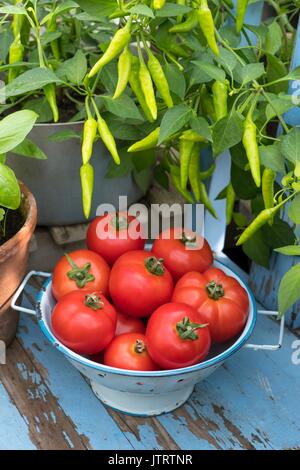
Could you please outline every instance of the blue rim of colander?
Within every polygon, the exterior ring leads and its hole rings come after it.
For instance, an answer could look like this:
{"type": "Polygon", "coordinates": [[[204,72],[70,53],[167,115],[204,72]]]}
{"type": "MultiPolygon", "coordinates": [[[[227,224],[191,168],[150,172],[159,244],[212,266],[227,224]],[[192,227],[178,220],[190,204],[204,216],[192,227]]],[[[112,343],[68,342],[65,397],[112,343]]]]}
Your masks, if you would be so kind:
{"type": "Polygon", "coordinates": [[[211,367],[223,362],[239,350],[247,341],[250,337],[256,324],[257,312],[256,302],[253,294],[250,289],[235,271],[228,267],[220,261],[216,260],[217,263],[223,266],[229,271],[237,276],[238,280],[247,292],[250,299],[253,313],[252,320],[246,333],[241,335],[235,343],[223,352],[212,358],[197,364],[188,367],[169,370],[153,371],[134,371],[115,368],[101,364],[95,362],[72,351],[61,343],[59,343],[57,339],[46,325],[41,312],[41,306],[42,298],[45,293],[48,286],[52,280],[52,276],[47,279],[43,285],[37,296],[36,309],[38,321],[40,327],[44,334],[52,345],[70,359],[81,364],[82,366],[89,367],[103,373],[123,376],[138,377],[164,377],[178,375],[195,372],[201,370],[211,367]]]}

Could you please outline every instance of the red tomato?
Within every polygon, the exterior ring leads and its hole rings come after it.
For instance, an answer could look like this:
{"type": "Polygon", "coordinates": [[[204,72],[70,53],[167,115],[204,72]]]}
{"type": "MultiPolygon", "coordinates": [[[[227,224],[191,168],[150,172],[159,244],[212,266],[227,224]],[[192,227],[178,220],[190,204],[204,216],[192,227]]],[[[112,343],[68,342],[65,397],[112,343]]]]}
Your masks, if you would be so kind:
{"type": "Polygon", "coordinates": [[[62,257],[55,266],[53,274],[52,287],[53,296],[58,300],[66,294],[75,290],[90,291],[101,291],[105,294],[108,294],[108,284],[110,269],[107,263],[100,255],[88,250],[77,250],[62,257]]]}
{"type": "Polygon", "coordinates": [[[221,270],[216,268],[211,268],[202,274],[195,272],[188,273],[179,280],[174,291],[172,301],[185,303],[196,309],[202,316],[209,325],[213,341],[218,342],[223,342],[228,340],[237,335],[244,327],[248,316],[249,304],[248,294],[235,278],[227,275],[221,270]]]}
{"type": "Polygon", "coordinates": [[[117,314],[117,324],[115,336],[116,334],[116,336],[127,333],[140,333],[144,334],[146,329],[144,322],[139,318],[133,317],[122,313],[118,311],[117,314]]]}
{"type": "Polygon", "coordinates": [[[153,313],[148,322],[146,332],[146,342],[149,353],[154,361],[160,366],[165,369],[176,369],[191,366],[204,360],[210,350],[211,340],[209,329],[205,324],[201,315],[192,308],[184,304],[178,303],[169,303],[160,307],[153,313]]]}
{"type": "Polygon", "coordinates": [[[116,307],[125,313],[137,317],[145,317],[150,315],[156,308],[170,300],[172,295],[173,285],[172,277],[161,261],[155,258],[152,253],[144,251],[133,251],[124,254],[117,260],[112,269],[109,284],[110,295],[116,307]]]}
{"type": "Polygon", "coordinates": [[[104,363],[105,365],[122,369],[141,371],[150,371],[159,370],[158,366],[154,363],[149,354],[146,347],[146,339],[144,335],[140,333],[129,333],[116,336],[106,349],[104,353],[104,363]]]}
{"type": "Polygon", "coordinates": [[[111,213],[96,218],[89,226],[87,234],[87,245],[89,249],[103,256],[104,259],[111,265],[125,252],[136,250],[141,250],[144,248],[145,240],[141,226],[137,219],[133,216],[128,215],[125,211],[118,213],[111,213]]]}
{"type": "Polygon", "coordinates": [[[193,232],[179,228],[174,228],[176,229],[167,230],[161,233],[158,239],[156,239],[153,245],[152,250],[155,256],[163,259],[165,265],[173,277],[175,281],[181,277],[186,273],[192,271],[197,271],[202,272],[209,268],[213,261],[213,257],[211,249],[207,241],[199,235],[193,232]]]}
{"type": "Polygon", "coordinates": [[[54,335],[65,345],[77,353],[87,355],[93,355],[104,349],[111,341],[115,335],[117,313],[115,309],[102,294],[101,292],[89,292],[77,290],[67,294],[57,303],[53,310],[51,321],[54,335]]]}

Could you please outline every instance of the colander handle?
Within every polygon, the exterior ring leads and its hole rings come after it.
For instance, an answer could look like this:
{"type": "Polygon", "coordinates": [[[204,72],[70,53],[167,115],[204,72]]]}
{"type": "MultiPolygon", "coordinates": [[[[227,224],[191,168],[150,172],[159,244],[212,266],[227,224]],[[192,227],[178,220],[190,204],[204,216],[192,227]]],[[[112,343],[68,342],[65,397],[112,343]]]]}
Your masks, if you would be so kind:
{"type": "Polygon", "coordinates": [[[39,271],[35,271],[33,270],[28,273],[25,277],[13,296],[11,304],[11,306],[14,310],[32,315],[36,315],[36,311],[31,309],[26,308],[16,304],[21,294],[24,290],[29,280],[34,276],[39,276],[48,278],[52,275],[49,273],[39,271]]]}
{"type": "MultiPolygon", "coordinates": [[[[284,315],[281,319],[280,323],[279,336],[278,343],[273,345],[267,344],[266,345],[260,344],[252,344],[248,343],[243,346],[246,348],[256,350],[265,350],[274,351],[278,350],[282,347],[284,332],[285,321],[284,320],[284,315]]],[[[279,312],[275,311],[263,310],[258,310],[257,313],[261,315],[275,316],[277,317],[279,312]]]]}

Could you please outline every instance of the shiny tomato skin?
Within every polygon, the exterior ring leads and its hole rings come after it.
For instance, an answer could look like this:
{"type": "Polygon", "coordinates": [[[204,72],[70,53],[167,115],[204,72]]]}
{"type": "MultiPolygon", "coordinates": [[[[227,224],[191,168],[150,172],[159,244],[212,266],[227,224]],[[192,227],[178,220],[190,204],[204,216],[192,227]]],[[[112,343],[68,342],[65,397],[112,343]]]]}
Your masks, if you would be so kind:
{"type": "Polygon", "coordinates": [[[146,348],[141,352],[136,352],[136,347],[137,341],[141,341],[145,346],[146,340],[144,335],[140,333],[127,333],[115,337],[104,352],[104,364],[111,367],[122,369],[140,371],[152,371],[159,370],[159,368],[154,362],[150,356],[146,348]]]}
{"type": "Polygon", "coordinates": [[[119,311],[117,311],[117,325],[115,334],[116,336],[127,333],[140,333],[145,334],[146,328],[146,327],[142,319],[125,314],[119,311]]]}
{"type": "Polygon", "coordinates": [[[136,250],[143,250],[145,243],[145,238],[140,224],[134,216],[129,215],[125,212],[119,212],[118,214],[125,222],[125,226],[121,224],[119,229],[116,229],[115,221],[116,213],[110,213],[96,218],[90,223],[87,234],[87,245],[89,249],[99,254],[106,260],[109,265],[112,265],[120,256],[126,252],[136,250]],[[135,239],[130,235],[134,232],[141,235],[135,239]],[[102,234],[104,231],[105,235],[105,239],[102,234]],[[126,226],[126,219],[128,222],[128,226],[126,226]],[[99,238],[98,233],[100,232],[100,238],[99,238]]]}
{"type": "Polygon", "coordinates": [[[165,265],[173,277],[174,281],[176,281],[186,273],[192,271],[196,271],[203,272],[209,268],[213,261],[213,256],[212,251],[207,241],[199,235],[191,231],[180,228],[176,228],[164,231],[160,235],[154,242],[152,249],[152,252],[159,258],[163,259],[165,265]],[[186,244],[181,240],[182,234],[184,234],[191,238],[196,237],[195,246],[193,249],[188,243],[186,244]]]}
{"type": "Polygon", "coordinates": [[[114,336],[116,327],[117,315],[116,310],[100,292],[89,292],[77,290],[67,294],[56,304],[53,310],[51,319],[52,331],[59,341],[70,349],[79,354],[88,355],[93,355],[99,353],[110,343],[114,336]],[[95,295],[101,300],[101,308],[95,310],[85,304],[87,294],[95,295]]]}
{"type": "Polygon", "coordinates": [[[153,258],[153,254],[145,251],[133,251],[124,254],[118,259],[112,268],[109,284],[110,295],[115,306],[124,313],[137,317],[148,317],[158,307],[163,304],[170,301],[173,289],[173,280],[168,270],[164,268],[164,273],[161,275],[153,274],[145,267],[145,263],[149,258],[153,258]]]}
{"type": "Polygon", "coordinates": [[[146,332],[146,342],[149,353],[155,362],[164,369],[176,369],[191,366],[204,360],[209,352],[211,341],[209,328],[205,326],[194,331],[198,337],[197,339],[182,339],[177,330],[176,325],[186,317],[193,323],[202,325],[205,324],[201,315],[192,308],[185,304],[175,303],[169,303],[160,307],[153,313],[148,322],[146,332]]]}
{"type": "Polygon", "coordinates": [[[220,269],[212,267],[203,273],[192,272],[188,273],[179,280],[174,290],[172,301],[185,303],[196,309],[202,316],[205,322],[209,323],[212,339],[215,342],[224,342],[232,338],[242,331],[245,325],[249,312],[249,299],[246,291],[235,278],[227,275],[220,269]],[[217,300],[210,298],[205,287],[212,281],[223,286],[224,294],[217,300]]]}
{"type": "Polygon", "coordinates": [[[53,272],[52,289],[53,294],[56,300],[58,300],[68,293],[75,290],[86,291],[102,291],[106,296],[108,293],[108,286],[110,269],[106,261],[99,255],[89,250],[82,249],[69,253],[70,257],[77,266],[82,267],[89,262],[91,266],[89,271],[96,279],[88,282],[83,288],[79,288],[75,280],[69,279],[67,273],[71,271],[72,267],[69,262],[66,256],[62,256],[56,265],[53,272]]]}

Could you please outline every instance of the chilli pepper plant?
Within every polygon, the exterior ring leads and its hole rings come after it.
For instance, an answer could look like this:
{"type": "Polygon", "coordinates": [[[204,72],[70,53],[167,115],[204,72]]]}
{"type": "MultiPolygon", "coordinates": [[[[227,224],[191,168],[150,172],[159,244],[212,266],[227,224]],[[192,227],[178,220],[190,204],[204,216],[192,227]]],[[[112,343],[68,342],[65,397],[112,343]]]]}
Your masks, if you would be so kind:
{"type": "MultiPolygon", "coordinates": [[[[231,154],[231,182],[217,197],[226,199],[226,216],[228,225],[233,219],[241,233],[238,241],[248,256],[260,264],[267,265],[270,252],[287,244],[294,246],[284,249],[299,253],[298,239],[292,226],[299,224],[300,200],[300,130],[289,125],[284,115],[296,104],[297,97],[288,94],[289,83],[300,79],[300,67],[289,72],[300,0],[266,1],[274,12],[256,27],[244,22],[249,0],[189,0],[166,1],[152,0],[101,0],[51,1],[25,0],[21,2],[1,2],[0,69],[6,83],[6,103],[1,109],[2,114],[18,107],[34,109],[39,115],[40,121],[59,120],[85,120],[83,135],[81,177],[85,215],[89,216],[95,177],[90,160],[93,146],[100,138],[112,156],[108,177],[124,176],[132,171],[140,187],[147,189],[152,176],[166,189],[171,182],[188,202],[202,202],[213,216],[218,217],[207,193],[207,184],[215,168],[214,160],[226,150],[231,154]],[[237,200],[249,200],[254,219],[249,226],[246,218],[235,210],[237,200]],[[288,206],[289,222],[283,220],[283,213],[288,206]]],[[[295,296],[286,293],[279,303],[282,314],[295,296]]],[[[72,137],[68,131],[58,139],[72,137]]]]}

